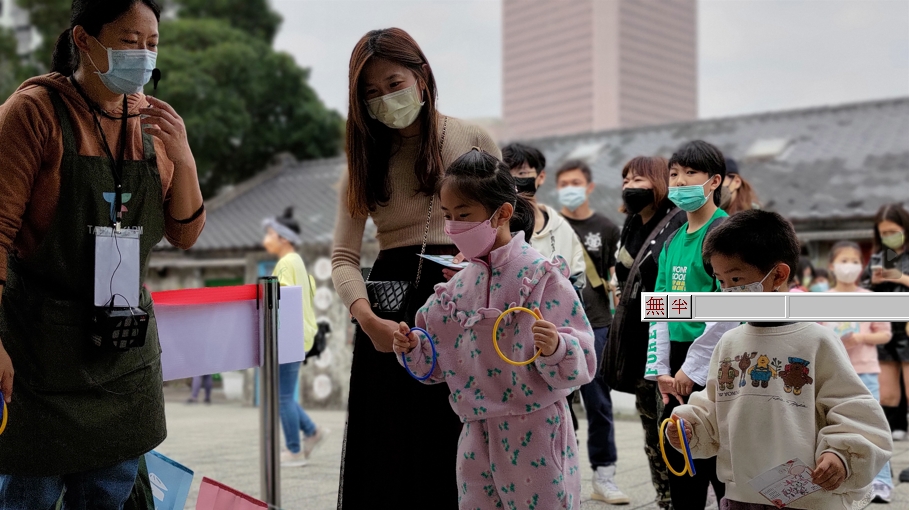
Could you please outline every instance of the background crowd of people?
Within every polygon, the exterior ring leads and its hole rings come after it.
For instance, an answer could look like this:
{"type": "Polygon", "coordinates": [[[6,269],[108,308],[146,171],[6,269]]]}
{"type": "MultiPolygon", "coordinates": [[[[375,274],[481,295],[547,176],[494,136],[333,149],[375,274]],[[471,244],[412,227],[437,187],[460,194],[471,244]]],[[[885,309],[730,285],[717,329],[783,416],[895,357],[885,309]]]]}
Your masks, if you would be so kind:
{"type": "MultiPolygon", "coordinates": [[[[714,349],[742,331],[737,323],[641,323],[641,293],[682,291],[899,292],[909,291],[908,212],[899,203],[883,206],[873,221],[873,255],[866,261],[860,246],[842,242],[831,249],[826,270],[814,268],[807,253],[787,253],[751,264],[763,280],[725,279],[703,256],[707,249],[720,261],[738,256],[720,242],[772,223],[783,244],[798,246],[793,228],[779,216],[765,211],[738,164],[705,140],[685,143],[668,159],[644,155],[629,160],[621,170],[624,222],[621,228],[591,206],[595,175],[583,160],[562,161],[551,175],[559,204],[541,204],[537,191],[547,184],[547,157],[534,147],[514,142],[501,149],[483,129],[439,112],[434,72],[415,39],[396,28],[368,32],[351,54],[346,149],[348,164],[341,180],[332,262],[333,283],[356,325],[337,507],[357,510],[400,500],[404,484],[408,501],[431,502],[433,508],[464,508],[477,502],[500,508],[505,498],[534,492],[532,472],[546,473],[546,504],[579,507],[580,474],[572,403],[579,397],[586,411],[594,499],[614,504],[631,503],[615,481],[618,462],[610,391],[634,394],[646,441],[645,451],[660,508],[704,508],[713,496],[727,509],[740,508],[744,483],[730,479],[728,443],[700,450],[696,477],[670,477],[660,451],[660,423],[710,402],[714,349]],[[543,355],[525,369],[491,368],[499,360],[469,342],[521,329],[512,321],[493,333],[494,299],[533,308],[532,343],[514,344],[514,355],[543,355]],[[374,222],[380,253],[367,275],[361,269],[361,246],[368,217],[374,222]],[[449,255],[472,263],[460,271],[428,262],[417,255],[449,255]],[[401,366],[429,371],[428,385],[417,382],[401,366]],[[508,275],[494,262],[513,260],[527,265],[508,275]],[[418,323],[431,338],[416,338],[407,327],[418,323]],[[508,484],[478,482],[506,476],[508,484]]],[[[192,246],[204,226],[205,210],[183,120],[168,104],[141,93],[155,65],[160,8],[152,1],[74,2],[71,26],[58,40],[53,73],[28,80],[0,109],[0,189],[8,191],[0,208],[0,389],[16,418],[0,439],[0,507],[49,508],[62,498],[64,508],[120,509],[148,484],[141,457],[166,436],[158,333],[151,327],[143,347],[121,355],[91,352],[83,312],[91,308],[91,245],[84,225],[126,224],[143,229],[141,261],[163,236],[182,249],[192,246]],[[104,196],[125,186],[133,198],[122,215],[104,196]],[[108,433],[129,416],[144,417],[116,438],[108,433]]],[[[851,362],[855,374],[845,385],[871,403],[866,437],[826,449],[817,459],[816,480],[828,491],[874,478],[872,497],[887,502],[893,485],[886,442],[907,438],[906,385],[909,380],[908,323],[825,323],[846,349],[833,348],[834,362],[851,362]],[[859,474],[839,451],[852,446],[868,454],[859,474]],[[877,415],[889,422],[888,437],[880,441],[877,415]]],[[[326,432],[293,399],[300,363],[281,366],[281,412],[286,440],[285,465],[302,465],[326,432]]],[[[280,260],[275,272],[283,285],[310,285],[304,262],[296,252],[301,230],[291,214],[266,220],[264,246],[280,260]]],[[[316,328],[308,294],[308,346],[316,328]]],[[[210,400],[211,378],[199,378],[192,400],[204,386],[210,400]]],[[[140,306],[154,310],[147,290],[142,289],[140,306]]],[[[665,458],[680,464],[683,455],[669,449],[665,458]]]]}

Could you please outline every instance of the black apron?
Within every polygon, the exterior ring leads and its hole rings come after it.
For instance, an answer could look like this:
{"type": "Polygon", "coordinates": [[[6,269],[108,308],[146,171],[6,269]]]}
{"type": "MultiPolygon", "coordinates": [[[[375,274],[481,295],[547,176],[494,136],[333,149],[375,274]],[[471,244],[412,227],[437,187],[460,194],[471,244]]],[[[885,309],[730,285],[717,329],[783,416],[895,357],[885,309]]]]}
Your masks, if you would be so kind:
{"type": "MultiPolygon", "coordinates": [[[[108,199],[115,188],[110,157],[80,156],[68,110],[57,91],[48,89],[62,131],[64,152],[61,167],[60,199],[52,225],[36,251],[26,259],[10,255],[7,281],[0,306],[0,336],[15,368],[14,390],[7,430],[0,436],[0,474],[31,476],[54,476],[96,469],[141,456],[161,443],[166,436],[159,340],[150,295],[143,285],[139,305],[150,314],[146,345],[123,352],[101,352],[92,343],[90,335],[94,288],[94,237],[88,227],[111,225],[112,206],[108,199]]],[[[140,286],[144,280],[151,249],[163,238],[164,222],[162,187],[151,136],[142,132],[144,159],[122,163],[123,205],[123,227],[141,227],[140,248],[140,286]]],[[[130,127],[138,130],[138,118],[130,127]]]]}

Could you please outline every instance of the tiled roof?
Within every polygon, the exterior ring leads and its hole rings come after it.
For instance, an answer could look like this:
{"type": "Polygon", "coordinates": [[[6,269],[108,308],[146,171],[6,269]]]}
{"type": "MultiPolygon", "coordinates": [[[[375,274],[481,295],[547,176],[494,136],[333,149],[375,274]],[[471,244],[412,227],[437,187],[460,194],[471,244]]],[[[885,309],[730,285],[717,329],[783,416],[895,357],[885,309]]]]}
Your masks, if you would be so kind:
{"type": "MultiPolygon", "coordinates": [[[[676,147],[691,139],[704,139],[718,146],[726,155],[737,159],[742,176],[753,185],[765,207],[794,220],[857,218],[872,216],[882,203],[909,200],[909,97],[837,106],[768,113],[524,141],[544,151],[550,175],[540,195],[543,202],[555,204],[554,175],[561,162],[573,151],[592,153],[591,166],[597,186],[592,198],[594,207],[619,223],[623,218],[617,211],[621,201],[621,167],[636,155],[662,155],[668,158],[676,147]],[[759,140],[767,148],[784,150],[774,157],[759,159],[745,157],[759,140]]],[[[344,157],[304,162],[285,160],[255,178],[208,202],[208,222],[194,250],[243,249],[258,247],[262,239],[261,219],[281,213],[286,206],[294,204],[305,242],[319,243],[331,241],[338,197],[336,185],[345,163],[344,157]]]]}
{"type": "Polygon", "coordinates": [[[337,184],[346,161],[341,157],[335,158],[298,162],[288,159],[280,161],[267,171],[206,203],[207,215],[206,225],[193,250],[245,249],[260,248],[264,232],[261,223],[264,218],[281,215],[285,208],[292,205],[295,209],[295,217],[301,227],[301,236],[306,243],[318,243],[331,242],[337,207],[337,184]]]}
{"type": "Polygon", "coordinates": [[[716,145],[728,156],[737,160],[741,174],[755,189],[764,205],[794,221],[872,216],[883,203],[909,200],[909,98],[897,99],[718,119],[527,141],[545,153],[549,176],[540,196],[543,201],[556,202],[555,189],[551,184],[560,165],[573,150],[584,145],[603,144],[598,156],[590,163],[597,184],[592,201],[595,208],[616,220],[623,220],[617,209],[621,203],[621,169],[628,160],[639,155],[661,155],[668,158],[676,147],[689,140],[703,139],[716,145]],[[762,160],[745,158],[756,141],[784,139],[788,144],[778,157],[762,160]]]}

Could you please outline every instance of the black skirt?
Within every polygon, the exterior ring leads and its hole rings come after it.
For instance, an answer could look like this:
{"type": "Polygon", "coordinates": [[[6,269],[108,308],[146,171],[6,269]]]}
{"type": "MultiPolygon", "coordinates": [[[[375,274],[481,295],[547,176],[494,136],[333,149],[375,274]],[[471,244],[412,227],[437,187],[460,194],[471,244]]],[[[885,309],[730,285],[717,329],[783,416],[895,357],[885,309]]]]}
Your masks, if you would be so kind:
{"type": "MultiPolygon", "coordinates": [[[[424,507],[438,509],[457,509],[456,456],[461,423],[449,404],[449,390],[446,384],[425,385],[413,379],[399,363],[394,354],[378,352],[367,335],[358,326],[355,333],[348,406],[348,415],[342,457],[338,509],[351,510],[382,508],[424,507]]],[[[381,251],[369,278],[374,281],[415,280],[419,258],[420,246],[381,251]]],[[[417,309],[423,306],[433,291],[434,285],[443,281],[442,266],[424,260],[421,281],[407,313],[407,321],[411,326],[417,309]]],[[[459,251],[453,246],[427,246],[426,253],[454,255],[459,251]]]]}

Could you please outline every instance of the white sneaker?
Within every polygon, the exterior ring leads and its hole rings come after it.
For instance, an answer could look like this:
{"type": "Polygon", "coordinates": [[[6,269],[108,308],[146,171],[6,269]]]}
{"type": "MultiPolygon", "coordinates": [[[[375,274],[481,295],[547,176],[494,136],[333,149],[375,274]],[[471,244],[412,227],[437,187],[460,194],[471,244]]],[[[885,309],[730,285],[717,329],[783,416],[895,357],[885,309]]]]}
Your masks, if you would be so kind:
{"type": "Polygon", "coordinates": [[[323,440],[330,432],[329,430],[319,427],[314,435],[303,439],[303,452],[306,458],[308,459],[313,451],[323,440]]]}
{"type": "Polygon", "coordinates": [[[872,485],[872,501],[876,503],[891,503],[891,493],[892,489],[884,483],[878,481],[874,481],[872,485]]]}
{"type": "Polygon", "coordinates": [[[892,439],[895,441],[905,441],[907,437],[907,432],[902,430],[896,430],[892,431],[892,439]]]}
{"type": "Polygon", "coordinates": [[[717,510],[719,507],[716,494],[712,484],[709,484],[707,497],[705,505],[705,510],[717,510]]]}
{"type": "Polygon", "coordinates": [[[299,467],[306,466],[307,464],[305,453],[301,451],[297,453],[293,453],[289,451],[281,452],[281,465],[285,467],[299,467]]]}
{"type": "Polygon", "coordinates": [[[618,489],[614,481],[616,468],[614,464],[613,466],[598,467],[595,472],[593,478],[593,488],[592,499],[605,502],[609,504],[621,505],[630,503],[630,498],[618,489]]]}

